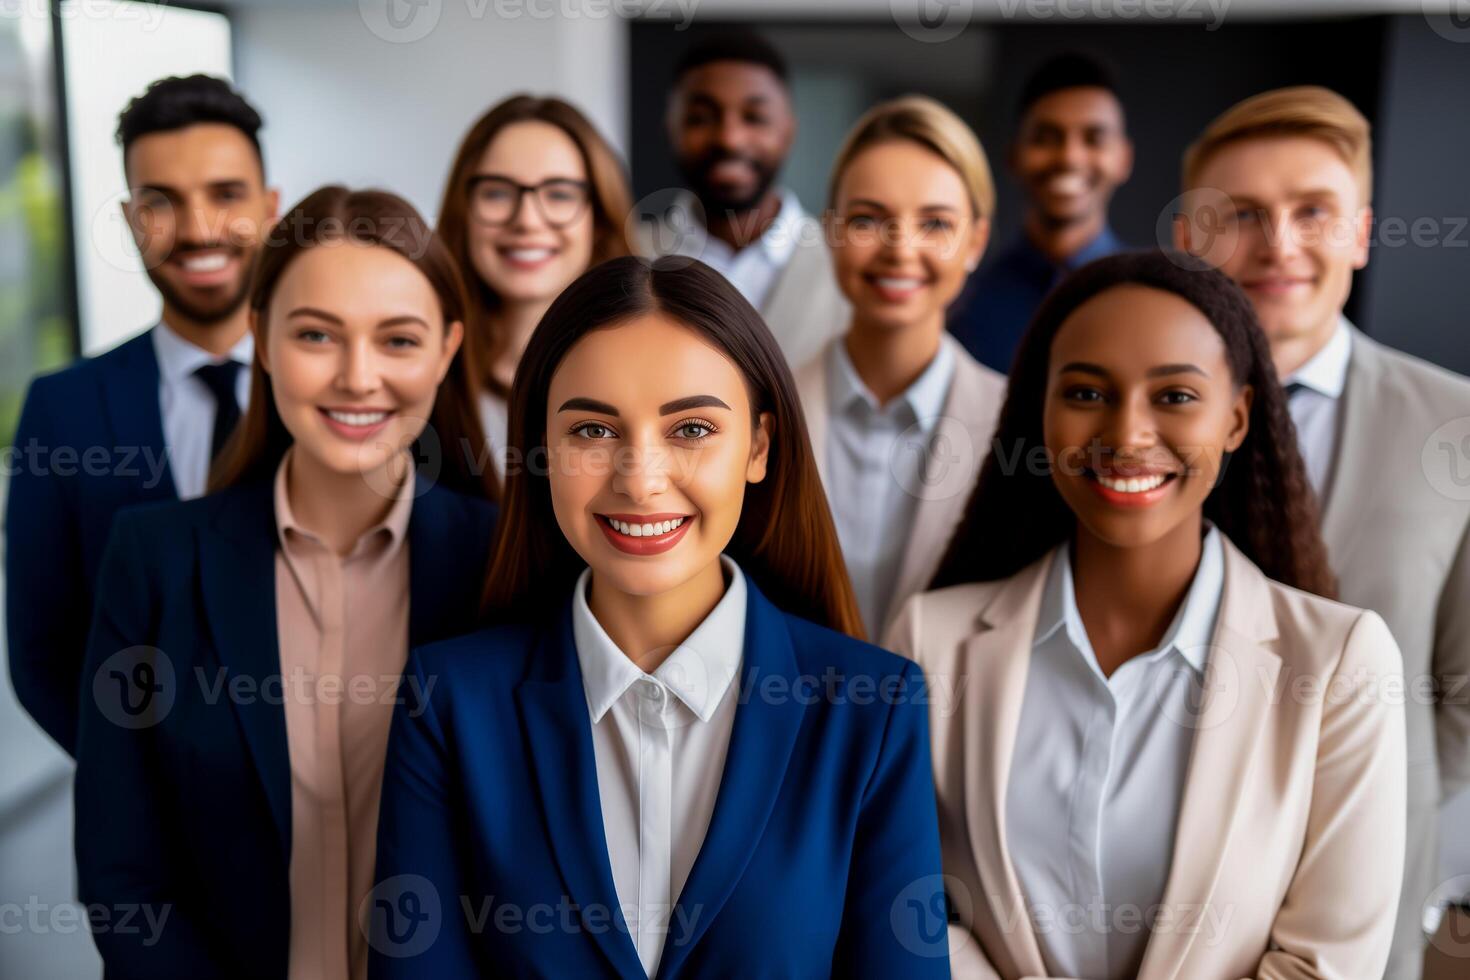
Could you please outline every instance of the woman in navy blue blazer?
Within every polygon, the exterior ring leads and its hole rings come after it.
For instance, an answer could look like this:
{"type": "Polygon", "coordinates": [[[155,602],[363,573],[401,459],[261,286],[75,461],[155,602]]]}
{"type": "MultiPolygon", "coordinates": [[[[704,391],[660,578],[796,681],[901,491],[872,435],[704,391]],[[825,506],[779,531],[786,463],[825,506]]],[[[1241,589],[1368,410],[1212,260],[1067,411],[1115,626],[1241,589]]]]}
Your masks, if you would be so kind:
{"type": "Polygon", "coordinates": [[[379,832],[378,884],[366,906],[374,978],[512,976],[948,976],[945,918],[922,677],[912,663],[865,643],[787,367],[759,314],[721,277],[698,261],[622,258],[600,264],[561,293],[531,339],[512,388],[506,514],[491,566],[486,602],[497,626],[413,652],[405,675],[425,699],[397,707],[390,741],[379,832]]]}
{"type": "Polygon", "coordinates": [[[372,884],[378,799],[387,734],[408,649],[474,628],[495,504],[444,488],[417,474],[408,446],[424,451],[426,418],[441,445],[483,445],[473,414],[445,413],[437,398],[458,365],[463,296],[452,259],[409,205],[393,195],[328,187],[309,196],[284,218],[265,247],[251,297],[256,353],[248,414],[216,463],[211,493],[199,500],[140,508],[119,515],[104,560],[83,678],[76,792],[76,846],[81,893],[109,977],[364,978],[368,950],[355,911],[372,884]]]}

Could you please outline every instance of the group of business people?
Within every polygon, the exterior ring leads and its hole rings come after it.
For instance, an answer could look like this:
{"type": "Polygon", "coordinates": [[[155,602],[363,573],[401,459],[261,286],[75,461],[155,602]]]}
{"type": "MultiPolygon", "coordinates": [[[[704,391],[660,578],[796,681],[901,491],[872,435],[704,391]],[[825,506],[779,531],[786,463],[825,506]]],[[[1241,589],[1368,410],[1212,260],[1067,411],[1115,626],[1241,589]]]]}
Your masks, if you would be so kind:
{"type": "Polygon", "coordinates": [[[1434,886],[1436,805],[1470,782],[1470,596],[1470,506],[1441,491],[1455,460],[1420,451],[1436,427],[1470,413],[1470,382],[1373,342],[1340,313],[1371,238],[1369,125],[1348,101],[1319,87],[1270,91],[1227,109],[1185,153],[1176,250],[1124,252],[1107,226],[1107,203],[1132,163],[1121,105],[1107,72],[1079,55],[1050,62],[1024,88],[1011,164],[1028,196],[1021,239],[983,264],[997,198],[986,154],[968,126],[934,99],[910,95],[870,109],[839,148],[820,217],[775,182],[795,132],[784,63],[759,37],[731,33],[690,48],[671,85],[670,138],[689,190],[666,213],[640,220],[619,159],[579,110],[556,98],[508,98],[473,123],[451,164],[435,230],[392,193],[324,186],[283,213],[266,180],[256,111],[225,82],[201,76],[158,81],[122,113],[128,221],[164,307],[160,324],[114,350],[33,382],[8,499],[6,578],[11,674],[24,707],[75,759],[79,890],[110,977],[825,976],[1418,977],[1421,910],[1434,886]],[[131,908],[157,929],[107,928],[131,908]]]}

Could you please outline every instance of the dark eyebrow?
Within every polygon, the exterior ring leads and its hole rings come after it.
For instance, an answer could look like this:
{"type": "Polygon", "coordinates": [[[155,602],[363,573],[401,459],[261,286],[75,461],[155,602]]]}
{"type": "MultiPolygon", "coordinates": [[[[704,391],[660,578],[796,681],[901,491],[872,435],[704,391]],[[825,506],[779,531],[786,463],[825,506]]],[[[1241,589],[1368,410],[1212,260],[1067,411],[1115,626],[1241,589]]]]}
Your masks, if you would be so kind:
{"type": "Polygon", "coordinates": [[[589,411],[616,417],[620,415],[615,407],[607,403],[584,397],[573,397],[564,402],[557,411],[580,410],[589,411]]]}
{"type": "Polygon", "coordinates": [[[1157,377],[1183,373],[1196,374],[1208,378],[1208,373],[1196,365],[1187,363],[1176,363],[1160,365],[1149,369],[1145,375],[1149,377],[1157,377]]]}
{"type": "Polygon", "coordinates": [[[289,318],[300,316],[309,316],[325,320],[332,323],[340,326],[343,322],[340,318],[335,315],[320,309],[311,307],[298,307],[286,315],[289,318]]]}
{"type": "Polygon", "coordinates": [[[416,325],[426,329],[430,326],[420,317],[410,314],[403,314],[380,321],[377,325],[378,330],[392,327],[416,325]]]}
{"type": "Polygon", "coordinates": [[[712,395],[696,395],[675,400],[661,405],[659,410],[661,415],[667,415],[699,407],[714,407],[729,410],[729,406],[720,399],[712,395]]]}
{"type": "MultiPolygon", "coordinates": [[[[1154,377],[1165,376],[1182,373],[1192,373],[1208,378],[1209,374],[1196,365],[1184,363],[1160,365],[1146,370],[1146,377],[1154,377]]],[[[1060,372],[1076,372],[1093,374],[1105,377],[1109,377],[1109,372],[1099,365],[1088,362],[1071,362],[1061,367],[1060,372]]]]}

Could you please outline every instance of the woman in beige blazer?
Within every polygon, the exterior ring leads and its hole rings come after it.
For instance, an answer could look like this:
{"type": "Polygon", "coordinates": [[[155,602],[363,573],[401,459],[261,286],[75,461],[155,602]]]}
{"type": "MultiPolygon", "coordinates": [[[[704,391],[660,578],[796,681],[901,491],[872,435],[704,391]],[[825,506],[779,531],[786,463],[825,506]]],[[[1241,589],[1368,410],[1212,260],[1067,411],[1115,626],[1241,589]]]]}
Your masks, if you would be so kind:
{"type": "Polygon", "coordinates": [[[843,331],[796,373],[809,433],[867,633],[877,637],[905,599],[927,585],[961,516],[987,450],[1005,390],[1004,377],[978,363],[945,330],[946,312],[984,252],[995,193],[984,151],[970,128],[940,102],[910,95],[877,105],[858,121],[839,150],[831,178],[826,230],[836,281],[853,308],[843,331]]]}
{"type": "Polygon", "coordinates": [[[1229,281],[1176,253],[1118,255],[1086,266],[1051,294],[1022,342],[992,453],[931,591],[914,597],[899,615],[886,645],[917,659],[929,680],[931,725],[955,976],[1221,979],[1379,976],[1387,959],[1403,859],[1405,782],[1402,674],[1397,646],[1377,614],[1337,604],[1285,401],[1249,302],[1229,281]]]}

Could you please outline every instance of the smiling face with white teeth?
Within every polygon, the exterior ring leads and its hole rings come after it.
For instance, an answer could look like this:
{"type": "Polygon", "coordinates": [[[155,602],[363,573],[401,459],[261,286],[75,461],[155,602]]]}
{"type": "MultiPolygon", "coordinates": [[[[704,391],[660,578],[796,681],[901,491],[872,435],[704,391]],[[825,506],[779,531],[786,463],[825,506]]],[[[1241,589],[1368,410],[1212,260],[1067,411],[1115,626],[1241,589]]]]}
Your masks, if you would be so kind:
{"type": "Polygon", "coordinates": [[[297,449],[293,466],[322,468],[337,474],[373,474],[394,461],[422,432],[432,412],[439,387],[463,338],[461,323],[445,324],[438,296],[428,278],[407,259],[386,247],[342,241],[311,246],[294,258],[274,287],[264,321],[255,323],[258,356],[270,378],[274,404],[297,449]]]}
{"type": "Polygon", "coordinates": [[[1100,225],[1106,220],[1106,211],[1114,191],[1131,176],[1133,149],[1125,131],[1123,109],[1116,96],[1105,87],[1079,86],[1056,90],[1036,100],[1025,112],[1011,156],[1012,170],[1026,192],[1031,212],[1044,226],[1053,228],[1082,223],[1100,225]]]}
{"type": "Polygon", "coordinates": [[[900,330],[916,325],[942,331],[946,309],[963,288],[968,268],[977,264],[988,239],[989,221],[977,215],[961,174],[937,154],[913,141],[896,139],[877,143],[856,154],[843,170],[835,189],[831,252],[838,285],[853,305],[854,329],[900,330]]]}
{"type": "Polygon", "coordinates": [[[1078,307],[1059,328],[1051,348],[1043,424],[1053,481],[1084,532],[1118,548],[1150,545],[1174,533],[1198,535],[1204,503],[1219,477],[1223,454],[1238,449],[1247,435],[1252,390],[1233,379],[1223,338],[1202,312],[1180,296],[1163,290],[1132,284],[1106,289],[1078,307]]]}
{"type": "Polygon", "coordinates": [[[1368,261],[1373,212],[1351,167],[1331,144],[1310,136],[1246,138],[1217,149],[1198,170],[1194,221],[1175,223],[1176,242],[1232,277],[1251,300],[1272,347],[1279,375],[1286,377],[1330,341],[1351,289],[1354,270],[1363,269],[1368,261]]]}
{"type": "MultiPolygon", "coordinates": [[[[200,333],[243,312],[251,274],[260,254],[265,230],[276,217],[278,193],[265,187],[259,158],[250,139],[236,127],[221,123],[202,123],[140,136],[128,148],[125,162],[130,194],[122,208],[148,276],[164,299],[164,320],[191,341],[207,347],[200,333]]],[[[243,330],[243,319],[234,322],[243,330]]]]}
{"type": "Polygon", "coordinates": [[[639,597],[720,594],[724,584],[718,558],[736,532],[748,484],[764,480],[770,440],[768,413],[755,425],[745,376],[725,354],[688,327],[655,312],[587,334],[570,348],[552,375],[547,406],[546,429],[551,503],[559,526],[568,543],[592,569],[594,596],[601,590],[639,597]]]}
{"type": "MultiPolygon", "coordinates": [[[[591,206],[583,206],[575,219],[560,228],[549,222],[530,193],[526,193],[514,217],[505,224],[490,226],[471,218],[468,225],[469,249],[475,273],[503,304],[547,304],[590,265],[594,243],[594,218],[591,206]]],[[[532,120],[508,124],[488,143],[475,172],[478,177],[501,177],[530,188],[551,180],[587,182],[587,168],[576,143],[564,130],[548,122],[532,120]]]]}

